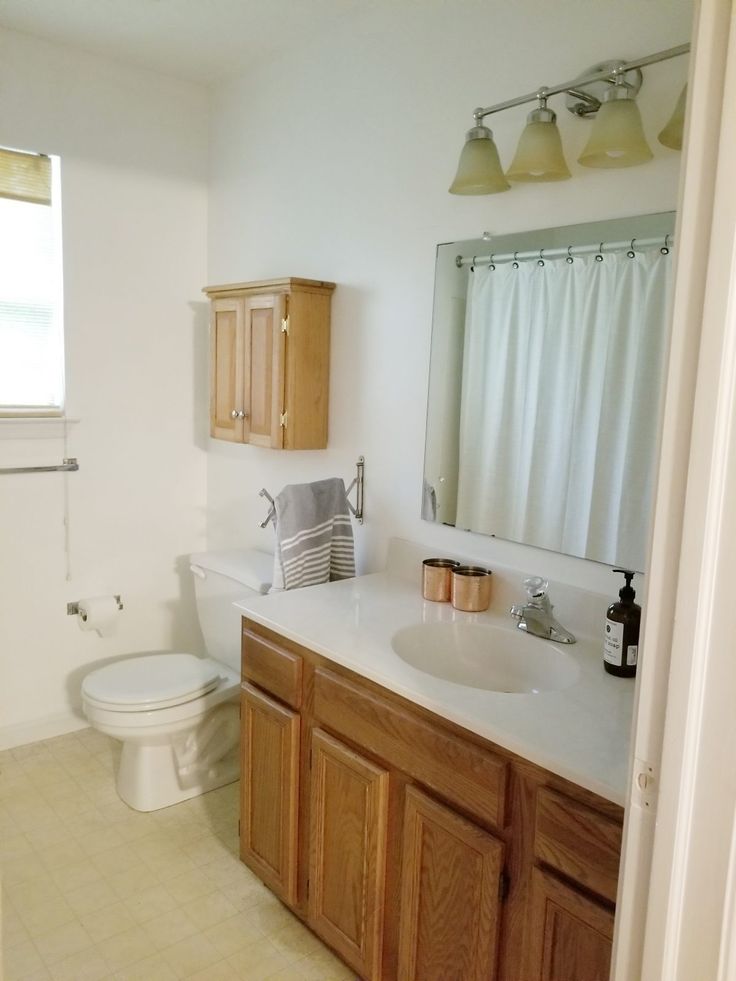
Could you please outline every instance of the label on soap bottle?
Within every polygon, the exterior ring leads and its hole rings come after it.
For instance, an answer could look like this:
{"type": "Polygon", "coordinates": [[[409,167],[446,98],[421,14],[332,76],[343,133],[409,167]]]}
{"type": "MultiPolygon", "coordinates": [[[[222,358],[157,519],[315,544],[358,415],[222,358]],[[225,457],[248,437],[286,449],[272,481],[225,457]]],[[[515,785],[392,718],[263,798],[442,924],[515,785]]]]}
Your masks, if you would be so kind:
{"type": "Polygon", "coordinates": [[[638,658],[638,645],[629,645],[627,648],[627,655],[626,662],[627,666],[636,666],[638,658]]]}
{"type": "Polygon", "coordinates": [[[624,663],[622,655],[624,624],[606,618],[604,641],[604,651],[603,653],[604,661],[615,665],[620,666],[624,663]]]}

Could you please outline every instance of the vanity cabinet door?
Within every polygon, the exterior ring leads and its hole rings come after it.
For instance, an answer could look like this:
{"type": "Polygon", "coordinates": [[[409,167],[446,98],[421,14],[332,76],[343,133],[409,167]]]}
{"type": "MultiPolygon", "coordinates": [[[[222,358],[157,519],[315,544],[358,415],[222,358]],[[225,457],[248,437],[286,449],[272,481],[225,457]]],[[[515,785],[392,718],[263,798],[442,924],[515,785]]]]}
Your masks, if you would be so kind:
{"type": "Polygon", "coordinates": [[[555,877],[535,868],[532,872],[532,886],[529,913],[529,927],[526,945],[528,960],[524,977],[530,981],[609,981],[614,921],[614,914],[582,893],[564,884],[555,877]]]}
{"type": "Polygon", "coordinates": [[[389,774],[387,770],[376,765],[320,730],[312,732],[312,769],[310,831],[309,924],[352,968],[368,979],[380,979],[385,893],[389,774]]]}
{"type": "Polygon", "coordinates": [[[240,857],[281,900],[293,907],[297,902],[298,809],[300,716],[249,685],[243,683],[241,695],[242,754],[241,777],[241,820],[240,857]]]}
{"type": "Polygon", "coordinates": [[[406,792],[404,821],[398,975],[401,981],[490,981],[497,977],[497,954],[500,919],[500,893],[504,846],[501,842],[463,817],[410,786],[406,792]]]}

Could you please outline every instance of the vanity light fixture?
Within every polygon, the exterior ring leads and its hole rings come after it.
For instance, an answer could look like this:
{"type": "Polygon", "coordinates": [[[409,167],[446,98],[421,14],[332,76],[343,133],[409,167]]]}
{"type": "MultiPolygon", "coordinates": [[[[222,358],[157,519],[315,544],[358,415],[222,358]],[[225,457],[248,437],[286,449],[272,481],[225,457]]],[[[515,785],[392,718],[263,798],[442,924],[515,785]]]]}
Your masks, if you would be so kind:
{"type": "Polygon", "coordinates": [[[687,96],[687,85],[685,85],[682,90],[672,116],[658,136],[658,141],[665,146],[677,150],[681,150],[683,141],[684,124],[684,120],[687,96]]]}
{"type": "MultiPolygon", "coordinates": [[[[467,133],[455,178],[450,188],[453,194],[488,194],[508,190],[509,182],[540,182],[564,180],[571,176],[565,160],[555,114],[547,105],[548,97],[566,92],[568,110],[578,117],[596,116],[590,136],[579,161],[583,166],[605,168],[632,166],[649,161],[653,155],[647,143],[635,98],[642,83],[641,67],[686,54],[691,49],[688,43],[626,62],[618,60],[599,63],[576,79],[550,87],[542,86],[534,92],[487,107],[474,109],[475,126],[467,133]],[[539,106],[529,114],[512,163],[504,176],[491,131],[484,123],[485,116],[537,100],[539,106]]],[[[663,145],[677,149],[681,148],[686,95],[684,89],[672,118],[658,137],[663,145]]]]}

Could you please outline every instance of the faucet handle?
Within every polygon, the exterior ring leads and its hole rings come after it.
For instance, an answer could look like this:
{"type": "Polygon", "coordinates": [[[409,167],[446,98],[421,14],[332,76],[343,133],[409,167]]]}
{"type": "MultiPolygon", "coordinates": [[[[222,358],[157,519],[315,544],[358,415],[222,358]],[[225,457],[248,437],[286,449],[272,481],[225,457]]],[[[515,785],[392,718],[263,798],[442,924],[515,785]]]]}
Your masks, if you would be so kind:
{"type": "Polygon", "coordinates": [[[538,576],[525,578],[523,584],[530,600],[537,600],[541,599],[547,595],[549,584],[548,580],[538,576]]]}

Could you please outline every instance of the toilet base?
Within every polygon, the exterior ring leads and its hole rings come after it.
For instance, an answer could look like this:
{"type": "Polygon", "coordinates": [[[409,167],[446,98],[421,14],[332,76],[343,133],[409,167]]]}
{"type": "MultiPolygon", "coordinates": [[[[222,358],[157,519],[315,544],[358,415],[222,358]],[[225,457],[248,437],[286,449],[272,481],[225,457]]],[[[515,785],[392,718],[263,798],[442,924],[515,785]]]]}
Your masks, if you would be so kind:
{"type": "Polygon", "coordinates": [[[145,738],[124,739],[116,782],[117,793],[130,808],[145,812],[161,809],[213,790],[237,780],[239,775],[239,711],[237,702],[230,701],[219,706],[209,713],[199,725],[191,729],[156,737],[148,733],[145,738]]]}

